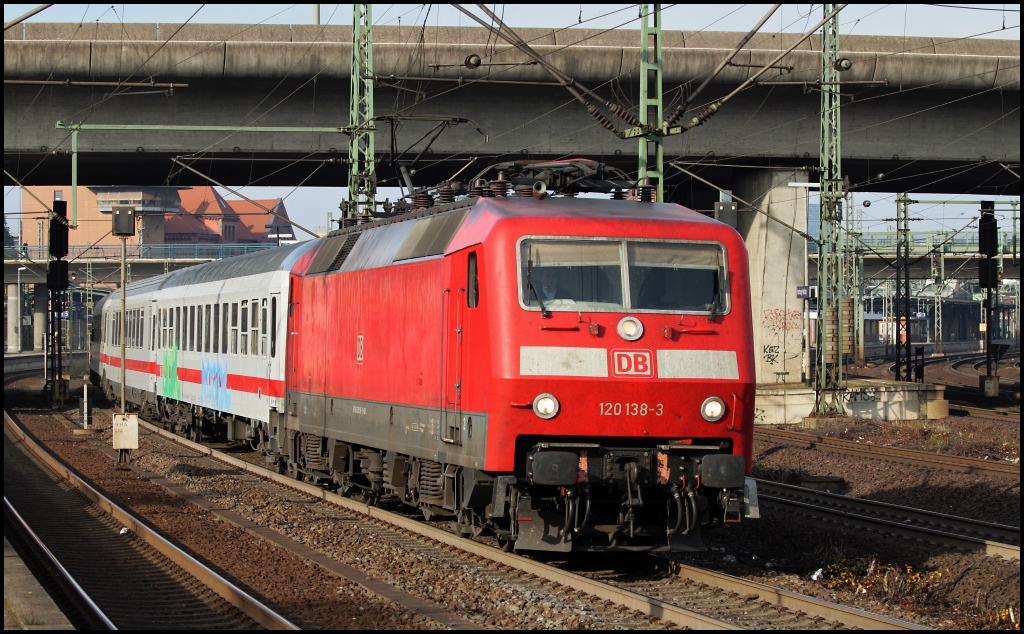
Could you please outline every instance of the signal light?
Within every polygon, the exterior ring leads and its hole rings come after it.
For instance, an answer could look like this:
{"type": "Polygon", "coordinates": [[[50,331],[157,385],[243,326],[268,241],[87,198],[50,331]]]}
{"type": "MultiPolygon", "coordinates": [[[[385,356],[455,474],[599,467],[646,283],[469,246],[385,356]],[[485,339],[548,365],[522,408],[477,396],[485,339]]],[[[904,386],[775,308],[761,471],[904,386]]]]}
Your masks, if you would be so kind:
{"type": "Polygon", "coordinates": [[[979,254],[989,256],[994,256],[998,254],[998,227],[996,218],[994,214],[994,201],[981,201],[980,217],[979,222],[979,254]]]}
{"type": "Polygon", "coordinates": [[[53,200],[53,217],[51,217],[49,225],[49,252],[52,257],[58,259],[66,257],[68,253],[68,234],[67,211],[67,201],[61,200],[53,200]]]}
{"type": "Polygon", "coordinates": [[[49,262],[47,273],[47,286],[49,291],[65,291],[69,289],[68,266],[67,260],[53,260],[49,262]]]}
{"type": "Polygon", "coordinates": [[[987,258],[983,260],[979,260],[979,286],[982,288],[998,288],[1002,276],[998,266],[999,262],[993,258],[987,258]]]}
{"type": "Polygon", "coordinates": [[[934,281],[941,281],[943,277],[942,266],[942,254],[932,254],[930,272],[931,270],[931,276],[934,281]]]}

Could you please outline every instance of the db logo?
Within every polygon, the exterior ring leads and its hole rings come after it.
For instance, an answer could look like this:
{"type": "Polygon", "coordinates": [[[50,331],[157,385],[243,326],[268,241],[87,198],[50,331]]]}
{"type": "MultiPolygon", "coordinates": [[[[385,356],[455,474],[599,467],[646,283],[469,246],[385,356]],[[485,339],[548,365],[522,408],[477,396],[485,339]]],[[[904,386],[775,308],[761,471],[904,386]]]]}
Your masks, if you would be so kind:
{"type": "Polygon", "coordinates": [[[614,376],[648,377],[652,377],[654,373],[653,369],[652,352],[647,350],[612,350],[612,372],[614,376]]]}

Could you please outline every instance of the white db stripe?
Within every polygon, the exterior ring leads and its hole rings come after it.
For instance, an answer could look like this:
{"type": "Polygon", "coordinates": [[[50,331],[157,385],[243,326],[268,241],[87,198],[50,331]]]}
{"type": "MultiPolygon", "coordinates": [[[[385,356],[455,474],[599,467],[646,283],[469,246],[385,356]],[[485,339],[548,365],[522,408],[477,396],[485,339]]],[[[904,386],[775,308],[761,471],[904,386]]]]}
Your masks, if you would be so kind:
{"type": "Polygon", "coordinates": [[[659,350],[657,354],[658,372],[659,378],[697,378],[720,379],[739,379],[738,372],[737,356],[735,351],[698,350],[659,350]]]}
{"type": "Polygon", "coordinates": [[[608,377],[607,351],[602,348],[554,347],[532,347],[522,346],[520,350],[520,375],[525,376],[565,376],[588,377],[608,377]]]}

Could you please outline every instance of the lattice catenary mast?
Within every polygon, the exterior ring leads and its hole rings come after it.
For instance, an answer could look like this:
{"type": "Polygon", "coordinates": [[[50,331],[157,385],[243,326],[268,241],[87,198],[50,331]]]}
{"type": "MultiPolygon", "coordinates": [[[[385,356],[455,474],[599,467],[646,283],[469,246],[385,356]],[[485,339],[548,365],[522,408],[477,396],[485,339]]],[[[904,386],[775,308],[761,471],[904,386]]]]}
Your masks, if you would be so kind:
{"type": "MultiPolygon", "coordinates": [[[[820,229],[818,317],[817,322],[817,355],[815,369],[815,402],[814,413],[818,415],[840,415],[844,413],[843,399],[844,385],[842,371],[840,337],[842,330],[840,302],[843,287],[841,259],[841,229],[844,193],[840,156],[840,92],[839,23],[836,15],[822,25],[820,172],[820,229]]],[[[826,3],[823,7],[825,17],[836,10],[836,5],[826,3]]]]}
{"type": "Polygon", "coordinates": [[[351,131],[349,150],[348,201],[342,205],[343,218],[350,223],[368,215],[373,210],[376,192],[374,126],[372,34],[372,13],[370,4],[353,4],[351,80],[350,85],[350,113],[349,124],[351,131]]]}

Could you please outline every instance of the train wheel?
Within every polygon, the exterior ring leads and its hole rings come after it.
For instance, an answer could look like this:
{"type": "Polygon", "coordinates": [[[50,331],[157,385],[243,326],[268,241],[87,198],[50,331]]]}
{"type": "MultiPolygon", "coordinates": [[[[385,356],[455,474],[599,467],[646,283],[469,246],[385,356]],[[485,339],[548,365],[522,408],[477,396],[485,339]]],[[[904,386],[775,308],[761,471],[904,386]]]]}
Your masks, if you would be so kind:
{"type": "Polygon", "coordinates": [[[509,536],[504,536],[498,535],[497,540],[499,549],[504,552],[512,552],[514,548],[515,541],[509,536]]]}

